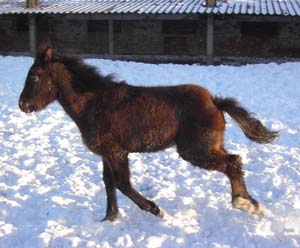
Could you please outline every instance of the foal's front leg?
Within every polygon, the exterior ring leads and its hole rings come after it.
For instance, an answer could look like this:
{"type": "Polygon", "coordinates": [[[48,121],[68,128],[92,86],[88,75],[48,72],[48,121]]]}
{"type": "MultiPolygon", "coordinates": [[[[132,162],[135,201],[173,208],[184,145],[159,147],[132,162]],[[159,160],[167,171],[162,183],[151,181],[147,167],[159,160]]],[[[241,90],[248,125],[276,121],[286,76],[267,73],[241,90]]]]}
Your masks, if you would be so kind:
{"type": "Polygon", "coordinates": [[[134,202],[143,210],[148,211],[154,215],[162,217],[163,213],[161,209],[153,202],[149,200],[144,197],[133,188],[131,183],[130,180],[130,175],[128,157],[126,156],[121,156],[123,157],[113,158],[107,159],[112,171],[114,180],[115,180],[116,186],[121,192],[127,196],[134,202]]]}
{"type": "Polygon", "coordinates": [[[103,219],[102,221],[107,221],[105,220],[113,221],[117,219],[118,215],[118,210],[116,194],[116,188],[115,181],[113,175],[112,170],[109,164],[103,159],[103,179],[105,186],[107,197],[107,206],[106,215],[103,219]]]}

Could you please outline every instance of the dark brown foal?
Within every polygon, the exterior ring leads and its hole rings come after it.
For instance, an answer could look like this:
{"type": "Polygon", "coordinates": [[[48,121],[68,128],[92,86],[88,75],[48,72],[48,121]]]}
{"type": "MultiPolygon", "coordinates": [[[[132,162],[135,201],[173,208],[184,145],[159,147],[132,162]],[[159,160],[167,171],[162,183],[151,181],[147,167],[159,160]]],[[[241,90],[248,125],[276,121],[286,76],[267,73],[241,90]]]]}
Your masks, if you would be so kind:
{"type": "Polygon", "coordinates": [[[232,203],[234,207],[244,210],[253,214],[262,215],[263,211],[261,205],[249,195],[244,180],[241,157],[237,155],[230,154],[224,149],[223,140],[225,128],[225,122],[223,112],[227,112],[240,127],[248,138],[259,143],[270,143],[277,137],[277,133],[270,131],[263,126],[261,122],[252,116],[232,98],[213,97],[206,89],[195,85],[185,85],[170,87],[137,87],[129,85],[124,82],[117,82],[110,76],[102,76],[95,68],[85,64],[79,59],[62,56],[54,52],[50,46],[39,52],[35,61],[28,73],[24,88],[19,101],[20,109],[27,113],[44,109],[47,105],[56,100],[60,103],[66,112],[78,126],[85,144],[91,151],[103,157],[103,176],[107,197],[107,210],[104,220],[114,221],[118,215],[118,209],[116,195],[116,188],[127,196],[142,209],[158,216],[163,216],[161,209],[153,202],[144,197],[134,189],[130,181],[128,154],[134,152],[154,152],[175,145],[181,157],[195,166],[205,169],[218,171],[224,173],[230,180],[232,192],[232,203]]]}

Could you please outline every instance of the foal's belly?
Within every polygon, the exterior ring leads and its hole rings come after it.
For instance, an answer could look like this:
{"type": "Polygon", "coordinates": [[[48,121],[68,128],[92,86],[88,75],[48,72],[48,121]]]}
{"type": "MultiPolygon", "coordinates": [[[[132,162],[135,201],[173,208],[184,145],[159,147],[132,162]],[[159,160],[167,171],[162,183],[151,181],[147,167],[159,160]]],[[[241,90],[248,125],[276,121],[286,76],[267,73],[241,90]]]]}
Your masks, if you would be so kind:
{"type": "Polygon", "coordinates": [[[126,150],[130,152],[153,152],[161,150],[174,145],[175,144],[174,140],[177,132],[177,129],[175,125],[167,125],[159,128],[153,128],[133,129],[127,132],[124,136],[122,140],[122,147],[126,150]]]}
{"type": "Polygon", "coordinates": [[[129,152],[147,152],[158,151],[174,144],[174,140],[178,129],[178,115],[176,106],[162,97],[156,97],[155,95],[148,92],[137,97],[125,104],[119,109],[110,113],[113,132],[117,135],[122,147],[129,152]]]}

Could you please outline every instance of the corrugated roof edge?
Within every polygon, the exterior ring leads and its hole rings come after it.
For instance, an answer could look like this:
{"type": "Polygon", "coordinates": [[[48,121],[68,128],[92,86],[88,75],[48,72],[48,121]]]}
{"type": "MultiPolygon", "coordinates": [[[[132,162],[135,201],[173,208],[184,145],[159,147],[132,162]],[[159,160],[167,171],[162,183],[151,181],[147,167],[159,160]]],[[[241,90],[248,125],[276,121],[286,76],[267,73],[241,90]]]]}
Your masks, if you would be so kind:
{"type": "Polygon", "coordinates": [[[214,7],[207,7],[204,0],[39,0],[39,5],[34,8],[26,8],[26,1],[21,1],[17,0],[13,1],[4,0],[0,0],[0,14],[26,14],[30,13],[35,14],[88,14],[94,13],[105,14],[140,14],[156,14],[160,15],[169,14],[223,14],[258,15],[296,16],[300,16],[300,0],[217,0],[217,5],[214,7]]]}

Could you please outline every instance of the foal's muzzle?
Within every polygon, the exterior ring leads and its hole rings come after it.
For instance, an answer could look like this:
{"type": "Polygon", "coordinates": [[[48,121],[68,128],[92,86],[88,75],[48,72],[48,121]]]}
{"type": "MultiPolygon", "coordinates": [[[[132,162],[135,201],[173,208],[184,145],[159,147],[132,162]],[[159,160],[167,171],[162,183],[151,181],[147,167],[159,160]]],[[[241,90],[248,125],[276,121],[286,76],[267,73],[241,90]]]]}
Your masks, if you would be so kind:
{"type": "Polygon", "coordinates": [[[34,105],[31,104],[27,102],[25,102],[21,100],[19,100],[19,107],[22,111],[26,113],[30,113],[34,111],[35,111],[35,109],[34,105]]]}

